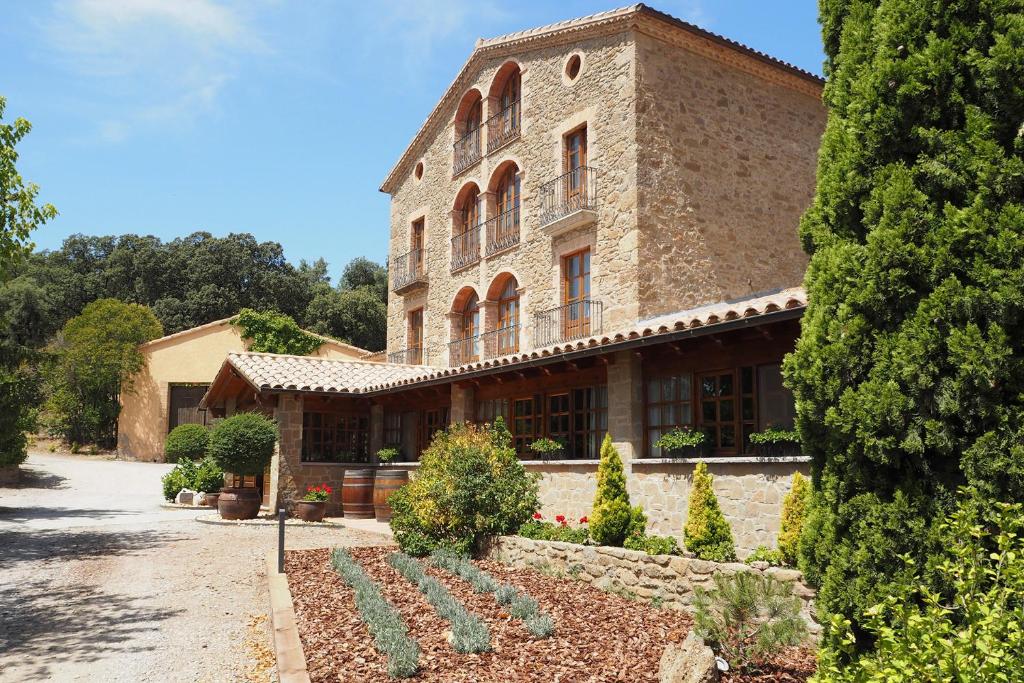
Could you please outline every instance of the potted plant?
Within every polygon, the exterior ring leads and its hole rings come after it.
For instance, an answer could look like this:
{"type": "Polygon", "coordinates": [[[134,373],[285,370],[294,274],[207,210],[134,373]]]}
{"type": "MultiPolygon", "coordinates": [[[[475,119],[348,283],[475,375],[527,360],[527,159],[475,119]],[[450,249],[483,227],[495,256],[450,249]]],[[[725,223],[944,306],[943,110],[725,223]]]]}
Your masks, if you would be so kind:
{"type": "Polygon", "coordinates": [[[540,460],[546,461],[556,459],[556,456],[561,454],[564,450],[564,446],[561,442],[547,438],[540,438],[529,444],[527,448],[536,454],[540,460]]]}
{"type": "MultiPolygon", "coordinates": [[[[380,522],[390,522],[392,514],[390,504],[388,500],[392,494],[410,481],[406,469],[385,469],[377,471],[374,481],[374,491],[373,498],[375,519],[380,522]]],[[[387,447],[379,450],[376,455],[379,462],[385,464],[393,461],[401,455],[400,449],[392,447],[387,447]]]]}
{"type": "Polygon", "coordinates": [[[677,427],[671,431],[662,435],[654,444],[670,457],[705,457],[709,454],[710,446],[707,434],[703,431],[694,430],[688,427],[681,428],[677,427]]]}
{"type": "MultiPolygon", "coordinates": [[[[271,419],[259,413],[239,413],[223,420],[216,425],[210,434],[209,453],[213,461],[224,471],[240,476],[261,474],[271,461],[278,436],[277,427],[271,419]]],[[[223,488],[218,500],[218,510],[223,519],[253,519],[259,514],[261,495],[259,489],[239,487],[223,488]]]]}
{"type": "Polygon", "coordinates": [[[321,485],[308,487],[306,493],[303,498],[296,503],[295,513],[298,518],[308,522],[321,522],[325,516],[327,502],[333,490],[326,484],[319,484],[321,485]]]}
{"type": "Polygon", "coordinates": [[[750,440],[753,445],[756,455],[763,457],[773,457],[794,456],[800,454],[800,441],[798,432],[793,429],[784,429],[773,426],[769,426],[762,431],[750,434],[750,440]]]}

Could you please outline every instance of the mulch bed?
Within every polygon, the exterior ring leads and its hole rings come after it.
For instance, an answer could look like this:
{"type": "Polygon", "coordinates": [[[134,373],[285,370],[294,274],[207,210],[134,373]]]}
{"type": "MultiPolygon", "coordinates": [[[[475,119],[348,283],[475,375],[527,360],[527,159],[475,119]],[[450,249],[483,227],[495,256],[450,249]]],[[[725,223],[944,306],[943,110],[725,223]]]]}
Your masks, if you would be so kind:
{"type": "MultiPolygon", "coordinates": [[[[492,652],[470,655],[456,653],[447,640],[448,623],[438,616],[423,595],[385,562],[393,547],[350,548],[369,576],[378,581],[385,597],[400,611],[421,648],[419,681],[492,683],[503,682],[657,682],[660,658],[667,642],[682,641],[692,622],[684,612],[659,608],[608,593],[569,578],[558,578],[485,560],[476,563],[497,578],[531,594],[555,620],[556,633],[547,640],[531,637],[520,621],[509,617],[490,594],[476,595],[468,584],[448,573],[428,568],[466,607],[489,624],[492,652]]],[[[355,608],[352,592],[329,564],[330,550],[289,551],[286,556],[286,569],[310,676],[313,682],[361,681],[372,682],[388,681],[385,657],[375,649],[372,639],[355,608]]]]}
{"type": "Polygon", "coordinates": [[[722,674],[721,683],[804,683],[815,673],[817,661],[815,651],[805,647],[791,647],[783,650],[761,667],[759,673],[740,674],[733,671],[722,674]]]}

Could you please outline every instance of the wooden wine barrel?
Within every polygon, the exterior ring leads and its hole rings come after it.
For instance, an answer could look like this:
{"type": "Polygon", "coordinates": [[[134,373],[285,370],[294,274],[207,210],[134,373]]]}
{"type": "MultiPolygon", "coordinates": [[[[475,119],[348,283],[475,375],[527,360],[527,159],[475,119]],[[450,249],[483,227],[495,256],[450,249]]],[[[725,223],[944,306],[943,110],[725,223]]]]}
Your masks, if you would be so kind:
{"type": "Polygon", "coordinates": [[[374,486],[373,503],[376,520],[380,522],[389,522],[391,518],[391,509],[388,500],[392,493],[409,482],[408,470],[399,470],[385,469],[377,471],[374,486]]]}
{"type": "Polygon", "coordinates": [[[344,517],[360,519],[370,519],[374,518],[373,498],[374,494],[374,469],[350,469],[345,472],[342,487],[342,508],[344,517]]]}

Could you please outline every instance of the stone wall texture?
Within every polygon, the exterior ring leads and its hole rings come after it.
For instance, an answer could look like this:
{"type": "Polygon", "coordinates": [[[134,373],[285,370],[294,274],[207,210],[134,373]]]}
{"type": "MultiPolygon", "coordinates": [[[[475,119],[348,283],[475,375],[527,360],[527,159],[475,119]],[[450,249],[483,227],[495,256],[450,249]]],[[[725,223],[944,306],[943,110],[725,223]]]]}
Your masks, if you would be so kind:
{"type": "MultiPolygon", "coordinates": [[[[775,549],[781,521],[782,500],[790,488],[792,475],[798,471],[806,475],[810,471],[807,463],[782,461],[742,462],[708,459],[708,468],[714,479],[714,489],[724,514],[732,529],[738,557],[744,558],[761,545],[775,549]]],[[[625,464],[631,504],[643,506],[650,523],[650,533],[676,537],[682,547],[682,535],[694,467],[692,463],[671,463],[634,460],[625,464]]],[[[543,515],[550,519],[561,513],[572,521],[591,513],[596,487],[597,464],[549,464],[530,464],[527,469],[541,473],[540,495],[543,515]]]]}
{"type": "Polygon", "coordinates": [[[801,612],[812,634],[819,634],[820,627],[813,618],[815,592],[803,583],[801,573],[797,570],[775,567],[760,569],[740,563],[717,563],[679,556],[655,555],[619,548],[534,540],[515,536],[504,536],[494,540],[486,552],[489,558],[517,567],[530,568],[543,568],[567,574],[603,590],[628,591],[643,599],[660,599],[663,605],[678,609],[691,610],[695,587],[711,588],[713,575],[717,573],[732,574],[739,572],[763,573],[778,580],[790,583],[803,604],[801,612]]]}

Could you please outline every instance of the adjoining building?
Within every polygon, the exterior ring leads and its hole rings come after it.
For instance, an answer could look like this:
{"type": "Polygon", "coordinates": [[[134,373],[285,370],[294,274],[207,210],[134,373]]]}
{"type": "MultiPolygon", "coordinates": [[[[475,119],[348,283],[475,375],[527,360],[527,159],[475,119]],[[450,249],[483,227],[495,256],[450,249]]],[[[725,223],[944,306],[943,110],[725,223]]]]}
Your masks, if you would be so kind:
{"type": "MultiPolygon", "coordinates": [[[[207,424],[208,412],[200,408],[199,403],[228,353],[245,351],[248,347],[238,328],[230,323],[231,318],[226,318],[147,342],[139,346],[144,358],[144,369],[134,378],[132,390],[120,396],[121,406],[118,422],[118,454],[133,460],[164,461],[164,443],[167,433],[179,424],[192,423],[207,424]]],[[[315,353],[318,358],[358,358],[366,355],[368,351],[322,336],[323,343],[315,353]]]]}
{"type": "Polygon", "coordinates": [[[373,454],[384,445],[400,448],[405,462],[390,466],[411,468],[434,433],[454,421],[506,419],[526,466],[541,473],[544,512],[572,517],[589,513],[595,489],[598,446],[607,431],[624,457],[632,502],[643,505],[657,533],[681,534],[694,460],[661,453],[654,443],[667,430],[689,426],[710,435],[709,466],[741,552],[775,542],[781,504],[792,472],[808,468],[802,456],[764,458],[753,454],[749,436],[764,427],[792,425],[793,400],[781,383],[780,361],[794,346],[807,297],[800,286],[807,261],[796,234],[799,217],[813,196],[817,150],[825,122],[820,78],[641,4],[477,43],[476,48],[380,188],[391,196],[387,363],[374,364],[230,353],[202,404],[218,414],[254,407],[276,415],[283,434],[270,478],[273,504],[293,501],[308,483],[339,482],[347,465],[375,466],[373,454]],[[565,444],[558,460],[535,461],[528,445],[543,436],[565,444]]]}

